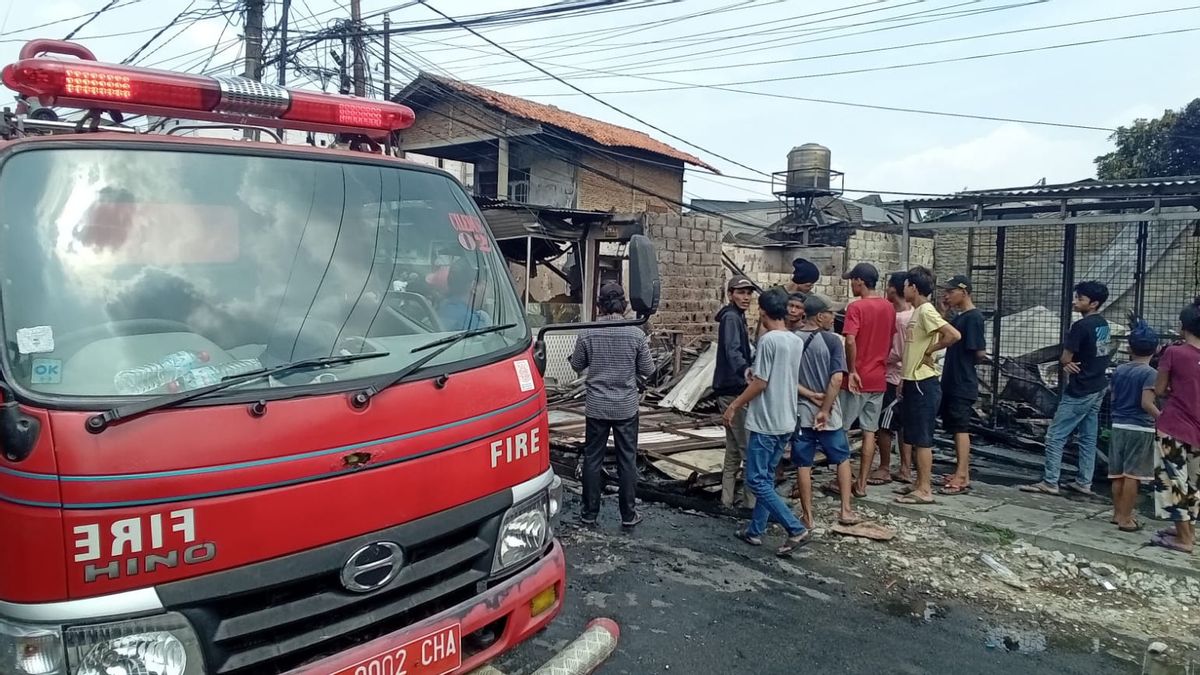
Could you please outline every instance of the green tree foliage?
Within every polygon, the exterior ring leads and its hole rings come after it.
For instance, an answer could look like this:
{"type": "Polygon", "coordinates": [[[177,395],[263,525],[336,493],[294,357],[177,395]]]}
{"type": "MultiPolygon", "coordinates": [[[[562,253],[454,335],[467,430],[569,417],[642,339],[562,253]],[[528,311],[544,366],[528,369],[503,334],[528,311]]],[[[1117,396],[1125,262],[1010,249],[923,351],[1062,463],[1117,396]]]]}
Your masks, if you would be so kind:
{"type": "Polygon", "coordinates": [[[1200,175],[1200,99],[1196,99],[1178,111],[1168,110],[1158,119],[1137,119],[1129,126],[1121,126],[1110,138],[1116,145],[1116,150],[1096,158],[1097,174],[1100,179],[1117,180],[1163,176],[1200,175]]]}

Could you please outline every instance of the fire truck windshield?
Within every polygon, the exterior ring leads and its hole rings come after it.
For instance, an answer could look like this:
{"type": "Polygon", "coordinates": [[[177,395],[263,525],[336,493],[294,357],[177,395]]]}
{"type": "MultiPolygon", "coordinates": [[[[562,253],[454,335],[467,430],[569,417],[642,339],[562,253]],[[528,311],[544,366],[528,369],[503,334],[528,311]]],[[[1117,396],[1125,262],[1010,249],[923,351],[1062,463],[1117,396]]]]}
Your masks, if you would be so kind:
{"type": "Polygon", "coordinates": [[[261,389],[380,377],[403,370],[426,354],[412,350],[440,337],[492,326],[512,326],[463,339],[433,358],[426,367],[482,358],[515,347],[529,336],[506,267],[472,202],[457,183],[442,174],[403,166],[190,150],[101,147],[32,149],[14,153],[0,168],[0,295],[6,344],[5,377],[28,391],[61,396],[113,397],[185,392],[243,373],[316,357],[378,352],[381,358],[351,360],[334,368],[251,380],[230,390],[261,389]]]}

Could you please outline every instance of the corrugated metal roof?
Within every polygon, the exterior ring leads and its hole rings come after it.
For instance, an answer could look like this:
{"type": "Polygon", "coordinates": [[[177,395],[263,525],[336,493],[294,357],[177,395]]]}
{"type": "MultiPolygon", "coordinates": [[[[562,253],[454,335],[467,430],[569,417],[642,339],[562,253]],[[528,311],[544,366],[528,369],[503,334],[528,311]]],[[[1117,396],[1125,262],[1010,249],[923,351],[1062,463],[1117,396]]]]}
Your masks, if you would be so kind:
{"type": "Polygon", "coordinates": [[[596,143],[604,146],[637,149],[705,168],[715,173],[720,172],[694,155],[681,151],[651,137],[644,133],[563,110],[557,107],[532,101],[443,76],[421,73],[397,98],[398,100],[418,90],[424,82],[450,89],[514,116],[560,128],[587,138],[596,143]]]}
{"type": "Polygon", "coordinates": [[[1200,176],[1184,176],[1180,177],[1160,177],[1131,180],[1114,181],[1086,180],[1073,183],[984,190],[966,191],[950,196],[906,201],[909,207],[944,207],[949,204],[960,203],[968,206],[981,199],[1010,199],[1022,201],[1035,201],[1043,199],[1060,199],[1074,196],[1090,198],[1100,198],[1108,194],[1125,196],[1131,193],[1140,193],[1169,195],[1192,194],[1200,195],[1200,176]]]}

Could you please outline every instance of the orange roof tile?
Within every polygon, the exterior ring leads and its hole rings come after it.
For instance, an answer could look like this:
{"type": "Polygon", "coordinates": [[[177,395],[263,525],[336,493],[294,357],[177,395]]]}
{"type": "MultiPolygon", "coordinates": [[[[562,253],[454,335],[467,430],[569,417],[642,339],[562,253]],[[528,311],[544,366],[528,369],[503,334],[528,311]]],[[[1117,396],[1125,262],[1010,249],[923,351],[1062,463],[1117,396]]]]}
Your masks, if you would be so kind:
{"type": "Polygon", "coordinates": [[[695,156],[672,147],[641,132],[566,111],[554,106],[543,104],[446,77],[423,73],[418,80],[409,85],[408,90],[412,91],[416,89],[420,79],[425,79],[476,99],[489,106],[514,116],[552,126],[583,136],[602,146],[629,148],[645,151],[674,159],[719,173],[715,168],[695,156]]]}

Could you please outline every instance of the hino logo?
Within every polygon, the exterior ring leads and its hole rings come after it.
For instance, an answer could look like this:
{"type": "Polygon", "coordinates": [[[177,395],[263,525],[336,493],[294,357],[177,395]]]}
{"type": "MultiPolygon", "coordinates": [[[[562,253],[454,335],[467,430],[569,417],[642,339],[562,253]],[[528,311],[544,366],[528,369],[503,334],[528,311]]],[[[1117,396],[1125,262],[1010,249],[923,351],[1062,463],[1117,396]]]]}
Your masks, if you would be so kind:
{"type": "Polygon", "coordinates": [[[404,554],[400,546],[392,542],[383,541],[371,543],[359,549],[352,554],[342,568],[341,583],[349,591],[364,593],[376,590],[385,586],[395,579],[404,565],[404,554]]]}

